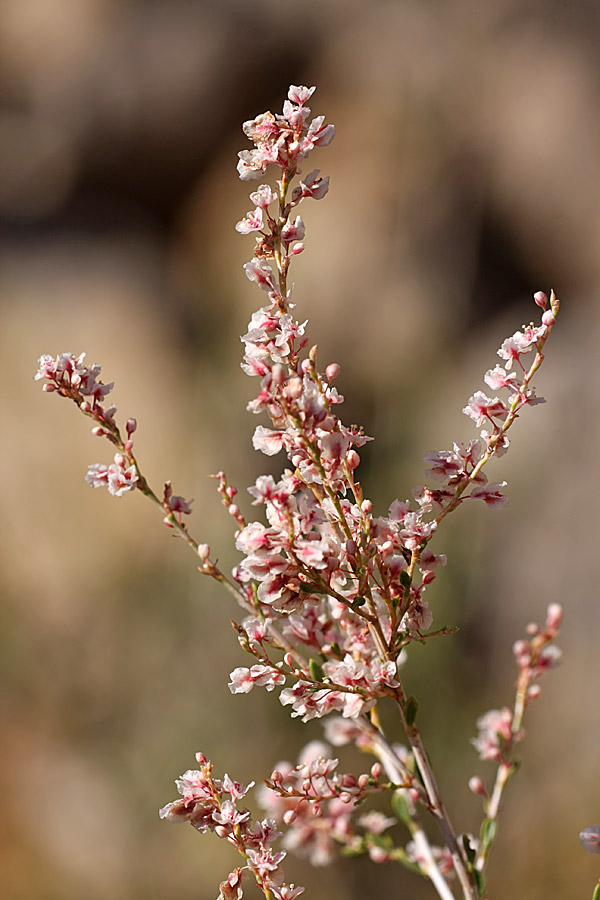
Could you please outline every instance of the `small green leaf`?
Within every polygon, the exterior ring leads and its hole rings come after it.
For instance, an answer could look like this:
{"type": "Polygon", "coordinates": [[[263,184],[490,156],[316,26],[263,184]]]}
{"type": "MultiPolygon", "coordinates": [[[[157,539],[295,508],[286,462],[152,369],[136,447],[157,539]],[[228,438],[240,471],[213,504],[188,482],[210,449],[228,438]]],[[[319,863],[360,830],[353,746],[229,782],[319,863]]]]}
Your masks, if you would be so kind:
{"type": "Polygon", "coordinates": [[[470,836],[466,834],[462,834],[462,841],[468,863],[471,868],[475,860],[476,852],[475,848],[471,844],[470,836]]]}
{"type": "Polygon", "coordinates": [[[390,853],[390,859],[392,859],[399,862],[412,872],[421,876],[426,877],[424,872],[418,864],[408,859],[406,854],[402,848],[397,848],[390,853]]]}
{"type": "Polygon", "coordinates": [[[338,658],[338,659],[342,659],[343,655],[339,645],[337,642],[332,642],[330,646],[332,654],[338,658]]]}
{"type": "Polygon", "coordinates": [[[313,585],[305,582],[300,582],[300,592],[309,593],[323,593],[313,585]]]}
{"type": "Polygon", "coordinates": [[[309,670],[311,677],[313,681],[322,682],[324,681],[324,675],[323,670],[320,663],[316,660],[311,658],[309,661],[309,670]]]}
{"type": "Polygon", "coordinates": [[[399,792],[397,792],[392,795],[391,804],[392,810],[399,821],[400,821],[408,825],[412,820],[411,815],[407,801],[404,795],[399,792]]]}
{"type": "Polygon", "coordinates": [[[484,873],[478,870],[473,870],[473,874],[479,897],[483,897],[485,893],[486,889],[486,885],[484,873]]]}
{"type": "Polygon", "coordinates": [[[403,587],[408,588],[411,586],[411,578],[406,571],[401,571],[399,580],[403,587]]]}
{"type": "Polygon", "coordinates": [[[599,882],[596,887],[593,894],[592,899],[593,900],[600,900],[600,882],[599,882]]]}
{"type": "Polygon", "coordinates": [[[498,825],[496,820],[485,818],[482,823],[480,834],[481,847],[483,851],[487,851],[491,846],[496,838],[498,825]]]}
{"type": "Polygon", "coordinates": [[[356,857],[365,853],[367,849],[364,839],[359,841],[353,845],[344,846],[340,848],[340,856],[348,858],[356,857]]]}
{"type": "Polygon", "coordinates": [[[415,697],[412,694],[407,700],[405,705],[404,712],[406,720],[407,725],[409,728],[412,727],[416,719],[417,714],[419,705],[415,697]]]}

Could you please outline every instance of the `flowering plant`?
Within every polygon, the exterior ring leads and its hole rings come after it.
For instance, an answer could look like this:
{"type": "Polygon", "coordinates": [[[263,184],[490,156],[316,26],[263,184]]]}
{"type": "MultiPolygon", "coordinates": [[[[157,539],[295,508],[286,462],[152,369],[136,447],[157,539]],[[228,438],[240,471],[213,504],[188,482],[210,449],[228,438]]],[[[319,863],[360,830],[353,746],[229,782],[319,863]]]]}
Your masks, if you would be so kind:
{"type": "Polygon", "coordinates": [[[182,537],[200,559],[199,572],[217,580],[231,593],[245,614],[236,627],[239,643],[254,661],[231,672],[229,687],[233,693],[247,693],[256,686],[279,691],[279,701],[304,722],[323,717],[326,742],[312,742],[301,752],[298,765],[278,764],[259,795],[268,816],[256,821],[241,803],[251,785],[213,776],[213,765],[201,752],[196,755],[198,766],[176,781],[181,798],[166,805],[159,814],[170,822],[188,822],[200,832],[212,831],[229,842],[243,859],[220,885],[219,900],[240,900],[244,877],[252,878],[268,900],[292,900],[304,889],[286,883],[281,862],[292,849],[323,865],[340,849],[346,854],[368,854],[374,862],[395,861],[430,881],[439,898],[477,900],[486,896],[484,873],[495,838],[504,789],[516,770],[526,708],[540,694],[539,678],[561,657],[555,642],[562,614],[558,604],[549,606],[543,626],[531,625],[513,648],[518,671],[514,704],[481,715],[473,743],[481,759],[493,762],[497,771],[489,789],[478,775],[469,780],[470,791],[482,798],[483,820],[478,836],[456,832],[446,808],[417,723],[418,702],[403,686],[402,667],[414,643],[453,633],[454,628],[433,629],[433,613],[424,595],[446,558],[429,547],[441,523],[467,500],[482,501],[493,510],[505,506],[504,482],[488,482],[484,467],[509,449],[508,432],[524,408],[541,402],[532,383],[560,308],[555,293],[533,295],[542,319],[507,337],[497,352],[502,362],[487,370],[484,379],[495,397],[476,390],[463,410],[479,431],[478,439],[425,455],[427,484],[413,488],[411,500],[394,500],[385,515],[376,515],[358,477],[359,451],[371,440],[360,428],[343,424],[336,410],[344,399],[334,385],[341,371],[336,362],[319,369],[316,346],[310,347],[305,323],[296,318],[288,274],[292,259],[304,250],[305,225],[296,208],[306,200],[324,199],[330,182],[315,169],[304,175],[300,167],[314,148],[328,146],[335,132],[321,115],[311,119],[308,102],[315,89],[291,85],[281,116],[266,112],[244,123],[243,130],[254,146],[239,153],[238,172],[242,180],[258,179],[273,166],[277,173],[275,187],[263,183],[249,195],[254,208],[236,225],[237,232],[257,237],[252,260],[244,266],[248,278],[264,293],[266,302],[252,316],[244,338],[243,371],[259,380],[259,391],[247,408],[270,419],[270,427],[258,424],[252,444],[269,457],[284,451],[290,464],[279,476],[261,475],[249,489],[253,506],[264,507],[264,519],[248,522],[224,473],[217,474],[219,494],[236,524],[236,547],[243,557],[231,576],[220,570],[207,543],[196,541],[184,520],[192,506],[167,483],[156,493],[145,479],[132,445],[137,421],[128,418],[122,434],[114,410],[103,405],[113,386],[100,381],[100,367],[69,353],[41,357],[35,379],[44,379],[44,389],[72,400],[94,423],[93,434],[107,438],[116,451],[112,463],[90,465],[86,480],[118,497],[137,489],[161,508],[165,524],[182,537]],[[359,775],[338,773],[332,747],[353,743],[375,758],[369,770],[359,775]],[[404,744],[386,734],[379,712],[384,703],[394,707],[404,744]],[[388,795],[390,814],[359,809],[375,793],[388,795]],[[408,839],[400,843],[387,832],[396,822],[405,827],[408,839]],[[431,840],[425,820],[432,818],[437,826],[440,846],[431,840]],[[283,850],[274,848],[284,829],[283,850]]]}

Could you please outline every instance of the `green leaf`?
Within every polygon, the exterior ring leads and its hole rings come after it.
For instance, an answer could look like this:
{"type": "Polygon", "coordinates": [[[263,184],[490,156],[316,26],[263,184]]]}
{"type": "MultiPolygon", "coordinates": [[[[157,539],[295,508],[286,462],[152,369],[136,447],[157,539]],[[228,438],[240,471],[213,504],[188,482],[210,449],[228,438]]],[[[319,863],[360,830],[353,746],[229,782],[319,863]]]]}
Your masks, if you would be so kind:
{"type": "Polygon", "coordinates": [[[481,847],[484,852],[488,850],[494,842],[497,834],[498,825],[496,820],[485,818],[482,823],[480,834],[481,847]]]}
{"type": "Polygon", "coordinates": [[[339,645],[337,642],[332,642],[330,646],[331,647],[331,651],[338,659],[342,659],[343,655],[339,645]]]}
{"type": "Polygon", "coordinates": [[[404,712],[406,720],[407,725],[409,728],[412,727],[416,719],[417,714],[419,705],[415,697],[412,694],[407,700],[405,705],[404,712]]]}
{"type": "Polygon", "coordinates": [[[593,895],[592,900],[600,900],[600,881],[599,881],[594,891],[593,895]]]}
{"type": "Polygon", "coordinates": [[[407,825],[412,821],[411,815],[407,801],[403,793],[397,792],[392,795],[391,804],[392,810],[399,821],[400,821],[407,825]]]}
{"type": "Polygon", "coordinates": [[[320,663],[312,657],[309,661],[309,670],[311,677],[313,681],[322,682],[324,681],[324,673],[320,663]]]}
{"type": "Polygon", "coordinates": [[[485,875],[481,871],[477,870],[473,870],[473,874],[475,883],[477,888],[479,897],[483,897],[485,893],[486,889],[485,875]]]}
{"type": "Polygon", "coordinates": [[[406,571],[401,571],[399,580],[403,587],[408,588],[411,586],[411,578],[406,571]]]}
{"type": "Polygon", "coordinates": [[[471,868],[475,860],[476,852],[475,848],[471,845],[470,836],[466,834],[462,834],[462,841],[468,863],[471,868]]]}

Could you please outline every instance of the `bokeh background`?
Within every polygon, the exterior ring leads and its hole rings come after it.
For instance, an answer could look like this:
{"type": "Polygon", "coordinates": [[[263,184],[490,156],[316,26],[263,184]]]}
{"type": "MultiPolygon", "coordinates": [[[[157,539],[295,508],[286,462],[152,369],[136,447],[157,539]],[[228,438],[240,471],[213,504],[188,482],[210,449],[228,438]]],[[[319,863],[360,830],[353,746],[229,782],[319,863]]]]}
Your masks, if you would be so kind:
{"type": "MultiPolygon", "coordinates": [[[[206,474],[224,468],[240,489],[280,459],[266,460],[250,448],[255,421],[244,409],[254,387],[239,369],[239,339],[260,297],[240,270],[253,245],[232,228],[249,207],[248,186],[236,179],[236,153],[246,145],[239,123],[268,108],[279,111],[288,83],[318,84],[311,106],[337,125],[336,142],[312,158],[333,180],[325,202],[304,206],[308,250],[295,264],[296,299],[325,362],[341,362],[346,422],[361,422],[377,442],[364,453],[363,481],[381,511],[422,479],[422,454],[474,434],[460,410],[494,360],[500,341],[537,313],[529,297],[553,286],[565,302],[538,384],[549,403],[526,412],[493,477],[510,481],[507,510],[462,509],[435,539],[450,561],[431,591],[438,624],[459,622],[459,635],[416,650],[407,670],[410,690],[420,694],[423,727],[454,821],[466,830],[478,827],[479,803],[465,788],[471,773],[492,774],[468,744],[478,713],[510,702],[514,673],[510,644],[553,601],[565,602],[564,665],[549,676],[529,717],[523,769],[510,787],[498,845],[490,867],[490,896],[533,900],[589,896],[600,873],[597,860],[578,847],[578,831],[600,819],[597,506],[600,184],[600,6],[590,1],[443,0],[253,0],[0,0],[0,277],[2,385],[1,673],[2,703],[0,846],[3,897],[13,900],[209,900],[236,862],[221,841],[160,823],[156,810],[176,795],[172,783],[201,749],[235,777],[259,779],[321,730],[292,722],[273,696],[232,697],[226,687],[228,671],[245,662],[228,624],[236,609],[195,572],[194,561],[140,495],[113,498],[83,482],[87,463],[110,460],[109,447],[91,436],[83,417],[30,382],[39,354],[87,350],[90,362],[101,362],[121,415],[138,417],[137,449],[144,470],[155,487],[172,478],[176,492],[196,498],[192,531],[213,546],[226,567],[235,563],[231,525],[206,474]]],[[[397,867],[352,860],[318,872],[290,858],[285,871],[317,900],[358,900],[366,895],[431,898],[430,889],[397,867]]],[[[365,768],[350,752],[342,765],[365,768]]]]}

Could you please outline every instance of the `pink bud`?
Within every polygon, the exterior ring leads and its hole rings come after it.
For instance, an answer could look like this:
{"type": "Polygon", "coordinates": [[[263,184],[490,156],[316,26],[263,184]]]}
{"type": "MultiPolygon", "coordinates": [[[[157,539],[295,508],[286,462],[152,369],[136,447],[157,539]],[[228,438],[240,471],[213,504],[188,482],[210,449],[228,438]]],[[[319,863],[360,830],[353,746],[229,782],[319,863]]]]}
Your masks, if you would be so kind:
{"type": "Polygon", "coordinates": [[[547,612],[546,629],[549,631],[556,631],[559,627],[562,621],[563,612],[562,607],[559,603],[553,603],[548,606],[547,612]]]}
{"type": "Polygon", "coordinates": [[[371,767],[371,774],[376,781],[380,778],[383,773],[383,766],[378,762],[371,767]]]}
{"type": "Polygon", "coordinates": [[[346,458],[349,467],[352,472],[357,468],[360,463],[360,457],[356,450],[352,449],[348,451],[346,458]]]}
{"type": "Polygon", "coordinates": [[[361,509],[363,513],[367,514],[371,513],[373,509],[373,505],[372,501],[368,500],[364,500],[361,505],[361,509]]]}
{"type": "Polygon", "coordinates": [[[275,784],[281,783],[283,779],[282,773],[278,770],[273,770],[272,774],[271,772],[270,780],[275,784]]]}
{"type": "Polygon", "coordinates": [[[546,309],[548,302],[548,298],[546,294],[542,291],[538,291],[532,296],[536,304],[543,309],[546,309]]]}
{"type": "Polygon", "coordinates": [[[286,825],[290,825],[294,822],[297,817],[297,813],[295,809],[291,809],[286,811],[283,816],[283,820],[286,825]]]}
{"type": "Polygon", "coordinates": [[[133,441],[129,440],[127,441],[126,441],[124,446],[126,453],[130,453],[133,447],[133,441]]]}
{"type": "Polygon", "coordinates": [[[548,310],[543,313],[542,318],[542,322],[545,326],[550,327],[554,325],[555,321],[555,317],[553,313],[549,310],[548,310]]]}
{"type": "Polygon", "coordinates": [[[92,434],[93,434],[100,437],[105,435],[106,431],[100,426],[95,426],[97,427],[92,428],[92,434]]]}
{"type": "Polygon", "coordinates": [[[125,425],[128,436],[129,435],[133,434],[137,428],[137,422],[135,418],[128,418],[125,425]]]}
{"type": "Polygon", "coordinates": [[[600,853],[600,825],[593,825],[582,831],[579,836],[579,840],[584,849],[591,853],[600,853]]]}
{"type": "Polygon", "coordinates": [[[350,794],[349,793],[344,791],[339,794],[339,800],[344,803],[348,803],[350,802],[352,798],[350,794]]]}
{"type": "Polygon", "coordinates": [[[291,399],[298,399],[302,395],[303,387],[302,380],[298,377],[292,377],[288,382],[286,386],[286,392],[291,399]]]}
{"type": "Polygon", "coordinates": [[[364,773],[359,776],[358,781],[358,785],[361,789],[361,790],[367,787],[369,783],[369,776],[365,773],[364,773]]]}
{"type": "Polygon", "coordinates": [[[238,492],[236,488],[231,485],[226,488],[226,494],[229,499],[233,499],[233,498],[238,492]]]}
{"type": "Polygon", "coordinates": [[[381,863],[386,862],[389,858],[388,853],[383,849],[374,845],[369,848],[369,856],[371,860],[376,863],[381,863]]]}
{"type": "Polygon", "coordinates": [[[214,829],[214,831],[217,835],[218,836],[222,838],[226,838],[228,835],[228,830],[225,826],[221,825],[217,825],[214,829]]]}
{"type": "Polygon", "coordinates": [[[538,698],[541,692],[541,686],[536,684],[529,687],[527,693],[527,700],[532,701],[538,698]]]}
{"type": "Polygon", "coordinates": [[[207,761],[207,757],[201,752],[197,752],[195,755],[196,760],[200,765],[204,765],[207,761]]]}
{"type": "Polygon", "coordinates": [[[330,363],[326,368],[325,373],[328,380],[332,381],[338,377],[340,373],[340,368],[339,364],[335,363],[330,363]]]}
{"type": "Polygon", "coordinates": [[[85,400],[80,404],[80,409],[85,413],[90,413],[93,409],[92,405],[89,401],[85,400]]]}
{"type": "Polygon", "coordinates": [[[342,774],[341,781],[341,786],[346,789],[350,789],[356,787],[357,783],[357,777],[350,773],[342,774]]]}
{"type": "Polygon", "coordinates": [[[199,557],[203,560],[209,559],[210,551],[210,546],[205,543],[198,545],[197,553],[199,557]]]}
{"type": "MultiPolygon", "coordinates": [[[[42,386],[42,391],[47,392],[53,392],[57,390],[56,386],[50,383],[47,383],[42,386]]],[[[82,402],[81,407],[83,410],[83,404],[82,402]]]]}
{"type": "Polygon", "coordinates": [[[468,785],[469,789],[473,794],[478,795],[485,797],[487,796],[487,792],[484,784],[482,779],[478,776],[474,776],[469,779],[468,785]]]}
{"type": "Polygon", "coordinates": [[[284,383],[286,379],[285,367],[278,363],[273,366],[271,374],[273,382],[276,384],[280,384],[284,383]]]}
{"type": "Polygon", "coordinates": [[[291,251],[289,255],[292,256],[300,254],[305,248],[305,244],[302,242],[298,242],[292,246],[291,251]]]}
{"type": "Polygon", "coordinates": [[[239,514],[239,507],[235,504],[231,504],[229,507],[229,514],[234,517],[237,517],[239,514]]]}

